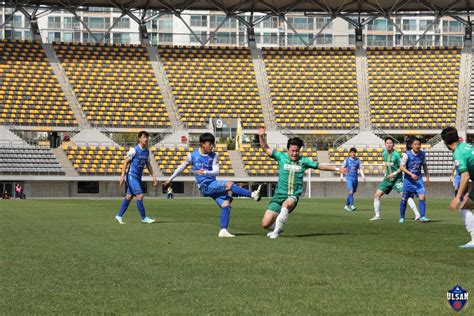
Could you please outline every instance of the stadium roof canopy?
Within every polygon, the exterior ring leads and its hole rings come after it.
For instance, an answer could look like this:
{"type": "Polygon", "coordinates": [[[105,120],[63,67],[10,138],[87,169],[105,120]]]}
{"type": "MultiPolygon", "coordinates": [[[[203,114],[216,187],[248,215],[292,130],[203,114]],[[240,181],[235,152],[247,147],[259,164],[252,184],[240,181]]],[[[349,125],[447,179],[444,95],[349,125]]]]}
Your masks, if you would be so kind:
{"type": "Polygon", "coordinates": [[[288,0],[0,0],[3,5],[16,7],[21,6],[40,6],[69,8],[74,7],[115,7],[127,10],[145,9],[178,12],[186,10],[218,10],[227,13],[262,12],[276,15],[291,12],[305,12],[329,14],[335,16],[343,14],[371,14],[384,15],[403,12],[423,12],[438,15],[447,15],[465,13],[469,13],[474,6],[474,0],[368,0],[306,0],[302,1],[288,0]]]}

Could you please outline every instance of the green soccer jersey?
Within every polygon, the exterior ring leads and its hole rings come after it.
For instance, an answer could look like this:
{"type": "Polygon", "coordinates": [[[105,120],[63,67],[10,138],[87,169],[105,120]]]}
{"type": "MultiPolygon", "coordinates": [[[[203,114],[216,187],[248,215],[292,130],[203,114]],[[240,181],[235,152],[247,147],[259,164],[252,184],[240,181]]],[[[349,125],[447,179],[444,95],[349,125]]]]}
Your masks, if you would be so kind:
{"type": "Polygon", "coordinates": [[[274,149],[271,156],[274,160],[278,161],[279,177],[275,191],[275,195],[300,196],[302,193],[304,172],[310,168],[317,169],[320,164],[305,157],[300,156],[297,161],[292,161],[288,154],[280,152],[274,149]]]}
{"type": "Polygon", "coordinates": [[[454,152],[453,156],[453,160],[458,170],[459,174],[466,172],[470,172],[469,173],[471,180],[474,180],[474,149],[471,144],[463,143],[465,142],[459,142],[454,152]]]}
{"type": "MultiPolygon", "coordinates": [[[[391,153],[390,154],[387,150],[383,150],[383,159],[385,163],[386,170],[385,173],[385,177],[386,177],[390,174],[395,172],[399,170],[400,166],[401,158],[401,156],[399,152],[395,150],[391,153]]],[[[396,181],[397,179],[402,178],[402,174],[398,172],[397,176],[394,177],[392,181],[396,181]]]]}

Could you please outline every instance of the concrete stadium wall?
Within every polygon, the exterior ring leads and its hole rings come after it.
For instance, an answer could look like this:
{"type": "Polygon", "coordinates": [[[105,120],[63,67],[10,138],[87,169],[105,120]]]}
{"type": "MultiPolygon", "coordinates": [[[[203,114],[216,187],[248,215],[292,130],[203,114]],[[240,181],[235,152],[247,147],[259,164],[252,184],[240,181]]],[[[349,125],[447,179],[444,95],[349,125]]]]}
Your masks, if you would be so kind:
{"type": "MultiPolygon", "coordinates": [[[[78,181],[24,181],[24,192],[28,198],[55,198],[66,197],[77,198],[112,197],[123,197],[125,193],[125,186],[119,186],[118,181],[99,181],[99,194],[92,194],[78,193],[78,181]]],[[[175,197],[183,196],[187,196],[191,197],[200,195],[198,188],[192,183],[188,182],[184,184],[185,194],[176,194],[175,197]]],[[[162,193],[161,183],[154,188],[150,181],[147,185],[147,191],[146,196],[153,197],[163,197],[166,195],[162,193]]]]}
{"type": "MultiPolygon", "coordinates": [[[[78,193],[78,181],[23,181],[24,185],[24,192],[28,198],[92,198],[115,197],[120,197],[124,196],[125,187],[120,187],[117,181],[99,181],[99,194],[88,194],[78,193]]],[[[344,198],[346,194],[345,184],[337,181],[323,182],[320,181],[316,182],[312,182],[311,197],[315,198],[334,197],[344,198]]],[[[441,198],[447,198],[452,197],[453,193],[451,184],[446,181],[434,182],[427,188],[427,193],[428,199],[432,197],[441,198]]],[[[357,197],[372,197],[376,189],[379,182],[373,181],[364,183],[360,181],[357,197]]],[[[202,196],[194,182],[184,182],[184,194],[175,194],[175,197],[197,197],[202,196]]],[[[151,197],[166,197],[162,192],[161,183],[156,187],[152,186],[151,182],[147,182],[148,191],[146,196],[151,197]]],[[[269,186],[264,195],[271,194],[271,189],[269,186]]],[[[307,197],[306,182],[303,189],[307,197]]],[[[392,192],[390,197],[397,197],[396,193],[392,192]]]]}

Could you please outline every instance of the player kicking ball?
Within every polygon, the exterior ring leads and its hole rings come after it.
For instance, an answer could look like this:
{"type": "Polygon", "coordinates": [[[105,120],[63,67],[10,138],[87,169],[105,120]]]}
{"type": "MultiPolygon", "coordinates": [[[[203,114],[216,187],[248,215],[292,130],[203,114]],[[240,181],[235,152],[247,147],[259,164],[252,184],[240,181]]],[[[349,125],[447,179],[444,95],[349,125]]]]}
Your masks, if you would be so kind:
{"type": "Polygon", "coordinates": [[[441,137],[449,150],[453,151],[453,161],[461,177],[460,184],[456,195],[450,205],[450,209],[455,210],[459,207],[462,219],[467,230],[471,237],[471,241],[459,247],[462,248],[474,248],[474,215],[471,210],[474,209],[474,189],[471,185],[471,189],[468,194],[469,179],[474,179],[474,149],[471,144],[464,143],[459,141],[459,137],[457,131],[454,127],[448,127],[442,130],[441,137]]]}
{"type": "MultiPolygon", "coordinates": [[[[386,149],[383,152],[383,158],[386,168],[384,180],[379,185],[374,196],[374,208],[375,216],[369,220],[372,221],[381,220],[380,207],[381,209],[381,198],[384,194],[388,195],[394,188],[401,196],[403,189],[403,185],[402,174],[400,168],[401,156],[399,152],[394,149],[394,138],[388,137],[384,140],[386,149]]],[[[409,197],[407,202],[408,204],[415,214],[415,220],[419,220],[420,216],[413,198],[409,197]]]]}
{"type": "Polygon", "coordinates": [[[203,133],[199,139],[199,148],[188,154],[186,160],[177,168],[168,181],[164,182],[163,185],[166,189],[176,177],[190,165],[192,166],[192,171],[195,176],[198,187],[204,196],[211,197],[222,210],[221,212],[219,237],[236,237],[227,230],[230,220],[231,204],[233,200],[231,193],[236,196],[247,197],[252,198],[256,201],[260,201],[260,185],[256,191],[252,192],[236,185],[233,182],[225,180],[217,180],[216,178],[219,174],[220,169],[218,159],[218,155],[213,150],[215,143],[215,137],[209,133],[203,133]]]}
{"type": "MultiPolygon", "coordinates": [[[[349,152],[349,156],[345,158],[342,167],[348,169],[346,176],[346,187],[348,194],[344,208],[345,212],[346,211],[352,212],[357,210],[354,204],[354,195],[357,191],[358,185],[358,177],[359,171],[365,183],[366,179],[363,171],[362,164],[359,158],[355,156],[358,154],[356,148],[350,148],[349,152]]],[[[341,183],[344,179],[344,175],[345,174],[341,173],[341,183]]]]}
{"type": "Polygon", "coordinates": [[[421,151],[421,140],[417,138],[413,138],[411,145],[411,149],[405,153],[401,161],[400,168],[405,174],[403,182],[403,191],[400,206],[400,216],[399,223],[403,224],[405,220],[405,214],[407,202],[409,198],[413,198],[416,194],[419,198],[420,217],[419,222],[424,223],[431,222],[425,215],[426,211],[425,191],[425,183],[422,176],[422,168],[426,178],[426,185],[430,185],[430,179],[428,169],[426,162],[426,156],[424,151],[421,151]]]}
{"type": "Polygon", "coordinates": [[[278,182],[273,196],[269,204],[262,220],[261,226],[271,231],[266,235],[272,239],[277,239],[283,231],[284,227],[288,220],[289,214],[296,208],[299,198],[302,193],[304,172],[309,168],[318,169],[325,171],[335,171],[344,172],[348,169],[331,166],[322,166],[317,162],[300,155],[300,151],[304,145],[303,140],[297,137],[288,140],[286,153],[280,153],[278,150],[270,148],[265,140],[266,132],[266,128],[260,128],[258,132],[260,145],[267,155],[278,162],[279,174],[278,182]]]}
{"type": "Polygon", "coordinates": [[[150,162],[150,153],[148,147],[147,149],[149,134],[145,131],[140,131],[138,134],[138,144],[134,147],[130,149],[123,163],[120,179],[120,185],[126,184],[127,189],[126,196],[118,213],[115,217],[115,220],[120,224],[126,224],[123,220],[123,216],[134,196],[137,198],[136,204],[141,217],[142,223],[149,224],[154,223],[156,219],[151,219],[145,215],[145,210],[143,202],[144,196],[141,185],[141,181],[145,165],[153,178],[153,185],[157,186],[157,180],[153,173],[153,172],[150,162]]]}

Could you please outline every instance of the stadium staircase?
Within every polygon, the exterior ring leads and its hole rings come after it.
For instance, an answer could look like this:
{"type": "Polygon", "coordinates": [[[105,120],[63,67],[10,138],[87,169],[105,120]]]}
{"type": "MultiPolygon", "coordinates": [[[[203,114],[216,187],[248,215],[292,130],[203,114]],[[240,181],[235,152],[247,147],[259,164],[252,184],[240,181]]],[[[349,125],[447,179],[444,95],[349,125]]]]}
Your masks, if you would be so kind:
{"type": "Polygon", "coordinates": [[[470,86],[470,96],[469,115],[469,121],[468,128],[470,129],[474,129],[474,72],[472,69],[473,65],[474,67],[474,62],[472,62],[472,58],[474,58],[474,54],[472,54],[471,59],[471,73],[470,77],[471,81],[470,86]]]}
{"type": "Polygon", "coordinates": [[[456,127],[461,131],[465,131],[468,129],[469,121],[471,117],[470,110],[470,102],[472,108],[472,83],[471,79],[472,73],[472,47],[463,48],[461,52],[461,56],[459,74],[458,101],[457,99],[456,127]]]}
{"type": "Polygon", "coordinates": [[[79,176],[79,174],[71,162],[68,158],[66,154],[61,147],[58,147],[51,150],[58,161],[61,167],[64,171],[65,172],[65,176],[79,176]]]}
{"type": "Polygon", "coordinates": [[[262,107],[263,116],[265,125],[268,130],[273,130],[277,129],[277,125],[273,109],[270,90],[269,83],[266,72],[265,65],[261,49],[254,48],[250,48],[251,52],[252,60],[256,77],[257,84],[262,107]]]}
{"type": "Polygon", "coordinates": [[[154,74],[160,87],[166,108],[173,130],[184,129],[182,121],[178,112],[175,100],[173,96],[171,88],[167,76],[160,58],[156,47],[147,47],[147,50],[154,74]]]}
{"type": "Polygon", "coordinates": [[[240,152],[241,151],[235,150],[229,150],[228,152],[232,167],[234,171],[235,177],[239,177],[243,178],[244,177],[248,177],[248,175],[243,164],[242,159],[240,152]]]}
{"type": "Polygon", "coordinates": [[[370,122],[370,112],[369,89],[369,84],[367,70],[368,72],[366,49],[356,49],[355,54],[356,63],[357,83],[358,106],[359,110],[359,122],[361,130],[370,130],[371,125],[370,122]]]}
{"type": "MultiPolygon", "coordinates": [[[[321,164],[327,164],[331,163],[329,156],[329,152],[327,151],[319,151],[317,152],[318,158],[318,162],[321,164]]],[[[320,177],[325,178],[330,178],[333,176],[333,172],[327,171],[320,171],[320,177]]]]}
{"type": "Polygon", "coordinates": [[[45,51],[46,55],[55,75],[68,102],[80,129],[82,129],[90,126],[86,119],[86,118],[80,107],[79,103],[68,80],[66,75],[55,52],[52,44],[41,43],[44,51],[45,51]]]}

